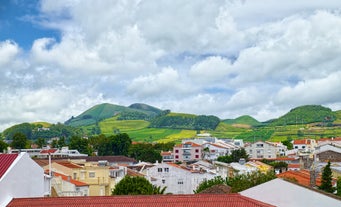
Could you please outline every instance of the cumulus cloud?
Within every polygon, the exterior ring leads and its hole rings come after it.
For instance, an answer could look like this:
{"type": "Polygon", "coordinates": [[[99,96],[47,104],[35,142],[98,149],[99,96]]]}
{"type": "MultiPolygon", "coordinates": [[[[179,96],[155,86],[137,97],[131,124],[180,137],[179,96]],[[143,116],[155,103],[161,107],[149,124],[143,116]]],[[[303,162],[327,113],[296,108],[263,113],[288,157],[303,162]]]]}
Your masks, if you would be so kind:
{"type": "Polygon", "coordinates": [[[338,56],[341,52],[341,18],[338,0],[318,1],[303,0],[299,2],[278,2],[266,0],[224,1],[216,1],[208,3],[204,0],[188,1],[177,0],[173,1],[116,1],[42,0],[39,4],[39,13],[29,18],[34,27],[57,31],[60,36],[47,36],[32,40],[32,48],[26,52],[13,40],[0,41],[0,70],[3,74],[0,78],[1,93],[0,110],[3,115],[0,121],[1,126],[22,121],[44,120],[53,122],[64,121],[73,115],[77,115],[96,103],[106,102],[129,105],[135,102],[142,102],[173,111],[216,115],[222,118],[230,118],[246,114],[252,115],[262,120],[273,118],[300,104],[322,104],[338,110],[341,105],[339,86],[341,60],[338,56]]]}

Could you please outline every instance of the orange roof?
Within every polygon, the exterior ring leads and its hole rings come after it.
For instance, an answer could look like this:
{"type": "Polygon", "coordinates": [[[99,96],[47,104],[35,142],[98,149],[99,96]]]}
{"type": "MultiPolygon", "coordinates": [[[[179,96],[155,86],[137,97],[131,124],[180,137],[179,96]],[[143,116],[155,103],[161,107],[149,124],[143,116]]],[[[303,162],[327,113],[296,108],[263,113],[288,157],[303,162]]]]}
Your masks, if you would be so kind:
{"type": "Polygon", "coordinates": [[[193,147],[200,147],[202,146],[193,142],[185,142],[187,143],[179,144],[175,145],[175,147],[183,147],[184,144],[189,144],[193,147]]]}
{"type": "Polygon", "coordinates": [[[0,154],[0,178],[5,174],[8,169],[12,164],[18,156],[18,154],[0,154]]]}
{"type": "Polygon", "coordinates": [[[8,205],[8,207],[41,206],[49,207],[66,206],[71,206],[75,207],[79,206],[86,207],[94,206],[111,207],[132,207],[130,206],[139,207],[175,207],[173,206],[182,207],[227,207],[225,206],[234,207],[274,207],[272,205],[243,196],[239,194],[192,194],[188,195],[142,195],[110,196],[99,196],[77,197],[53,197],[31,198],[14,198],[8,205]]]}
{"type": "Polygon", "coordinates": [[[74,169],[81,168],[83,168],[79,165],[75,164],[71,162],[59,161],[60,162],[56,162],[56,163],[65,167],[74,169]]]}
{"type": "Polygon", "coordinates": [[[40,153],[43,154],[43,153],[46,154],[50,153],[54,153],[58,150],[56,149],[48,149],[44,150],[41,150],[40,153]]]}
{"type": "Polygon", "coordinates": [[[53,172],[53,175],[56,177],[61,177],[62,179],[63,180],[71,183],[74,184],[74,185],[79,187],[84,186],[89,186],[88,184],[83,182],[72,179],[70,178],[72,177],[68,176],[55,172],[53,172]]]}
{"type": "MultiPolygon", "coordinates": [[[[278,174],[277,177],[283,178],[292,179],[296,180],[299,184],[309,187],[310,185],[310,172],[307,170],[302,170],[298,171],[288,171],[278,174]]],[[[321,185],[321,178],[318,176],[316,180],[316,185],[319,186],[321,185]]]]}
{"type": "Polygon", "coordinates": [[[161,156],[171,155],[173,153],[169,151],[167,152],[161,152],[161,156]]]}
{"type": "Polygon", "coordinates": [[[288,164],[288,168],[300,168],[301,166],[301,164],[288,164]]]}

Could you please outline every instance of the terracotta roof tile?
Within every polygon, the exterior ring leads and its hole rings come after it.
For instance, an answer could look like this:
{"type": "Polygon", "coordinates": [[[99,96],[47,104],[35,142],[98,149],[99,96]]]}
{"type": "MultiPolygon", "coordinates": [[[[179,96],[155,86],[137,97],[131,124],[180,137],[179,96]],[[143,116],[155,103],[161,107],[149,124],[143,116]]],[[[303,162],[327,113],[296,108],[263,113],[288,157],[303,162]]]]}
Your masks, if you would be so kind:
{"type": "Polygon", "coordinates": [[[53,172],[53,175],[56,177],[60,177],[65,181],[69,182],[75,185],[76,186],[80,187],[83,186],[89,186],[88,184],[83,182],[72,179],[71,178],[70,176],[65,175],[55,172],[53,172]]]}
{"type": "Polygon", "coordinates": [[[142,195],[134,196],[106,196],[100,197],[96,196],[82,197],[60,197],[52,198],[54,197],[36,198],[14,198],[8,205],[8,207],[28,207],[32,206],[57,207],[65,206],[78,207],[76,206],[89,207],[97,206],[106,207],[108,206],[113,207],[174,207],[245,207],[273,207],[273,205],[268,204],[237,194],[192,194],[190,195],[162,195],[140,196],[142,195]]]}
{"type": "MultiPolygon", "coordinates": [[[[294,179],[296,181],[300,184],[309,187],[310,185],[310,172],[307,170],[302,170],[298,171],[288,171],[278,174],[277,177],[290,179],[294,179]]],[[[321,177],[318,176],[316,180],[316,184],[317,186],[321,185],[321,177]]]]}
{"type": "Polygon", "coordinates": [[[0,178],[5,174],[8,169],[12,164],[18,156],[18,154],[0,154],[0,178]]]}
{"type": "Polygon", "coordinates": [[[65,167],[73,169],[82,168],[82,166],[72,163],[72,162],[59,161],[57,162],[56,163],[65,167]]]}

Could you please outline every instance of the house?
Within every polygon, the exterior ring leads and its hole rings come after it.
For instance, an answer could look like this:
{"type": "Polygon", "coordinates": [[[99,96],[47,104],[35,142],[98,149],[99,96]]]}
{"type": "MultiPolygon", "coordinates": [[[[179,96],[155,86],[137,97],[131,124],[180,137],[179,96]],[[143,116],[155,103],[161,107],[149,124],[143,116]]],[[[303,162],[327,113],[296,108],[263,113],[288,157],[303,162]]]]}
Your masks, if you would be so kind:
{"type": "Polygon", "coordinates": [[[327,144],[334,144],[341,145],[341,137],[338,137],[334,138],[322,138],[318,140],[317,141],[317,145],[319,146],[327,144]]]}
{"type": "Polygon", "coordinates": [[[44,206],[45,207],[67,206],[80,207],[91,207],[95,206],[108,207],[126,207],[130,206],[139,207],[186,207],[190,206],[201,207],[274,207],[273,205],[262,202],[237,194],[193,194],[191,195],[137,195],[115,196],[87,197],[67,197],[53,198],[49,197],[45,198],[26,198],[14,199],[9,203],[8,207],[44,206]]]}
{"type": "MultiPolygon", "coordinates": [[[[66,175],[75,180],[83,182],[89,185],[89,196],[98,196],[111,195],[111,191],[113,190],[115,186],[127,173],[126,167],[122,166],[109,166],[107,161],[100,161],[96,163],[86,162],[82,164],[76,164],[72,162],[64,161],[57,161],[52,163],[52,171],[66,175]]],[[[44,169],[48,169],[48,166],[45,166],[44,169]]]]}
{"type": "Polygon", "coordinates": [[[302,152],[307,152],[309,153],[314,151],[316,146],[317,146],[317,144],[315,140],[313,139],[304,139],[300,140],[298,139],[293,141],[293,148],[298,150],[302,152]]]}
{"type": "Polygon", "coordinates": [[[250,161],[244,164],[247,166],[254,167],[258,169],[258,171],[260,171],[262,173],[266,173],[274,169],[273,168],[273,167],[269,165],[259,161],[255,160],[251,161],[250,161]]]}
{"type": "Polygon", "coordinates": [[[160,153],[162,157],[162,161],[165,162],[172,162],[174,161],[174,157],[171,151],[166,151],[168,152],[161,151],[161,153],[160,153]]]}
{"type": "Polygon", "coordinates": [[[89,185],[83,182],[78,181],[73,179],[69,176],[60,173],[54,172],[52,172],[52,178],[51,183],[52,187],[56,193],[57,194],[53,196],[61,197],[62,196],[88,196],[89,194],[89,185]]]}
{"type": "Polygon", "coordinates": [[[196,160],[201,160],[202,158],[202,149],[201,145],[197,144],[193,142],[188,142],[180,144],[179,144],[173,147],[174,162],[184,162],[196,160]]]}
{"type": "Polygon", "coordinates": [[[241,195],[251,198],[280,207],[298,207],[307,206],[311,207],[332,206],[341,206],[341,202],[340,198],[325,193],[317,190],[313,188],[309,188],[301,186],[292,182],[289,182],[278,178],[240,192],[241,195]]]}
{"type": "Polygon", "coordinates": [[[320,145],[316,148],[315,154],[317,159],[318,160],[322,162],[329,162],[327,161],[334,162],[341,162],[341,145],[333,143],[332,144],[328,144],[320,145]]]}
{"type": "MultiPolygon", "coordinates": [[[[298,171],[292,170],[280,173],[276,175],[279,178],[281,178],[293,181],[293,182],[297,182],[299,184],[303,186],[309,187],[313,184],[311,183],[312,181],[311,172],[307,170],[296,170],[298,171]]],[[[320,175],[317,175],[316,177],[313,185],[321,186],[321,179],[320,175]]]]}
{"type": "Polygon", "coordinates": [[[284,156],[287,149],[287,147],[286,146],[282,144],[269,142],[262,141],[258,141],[256,142],[245,146],[245,149],[248,154],[249,154],[250,158],[255,159],[271,159],[276,158],[280,156],[284,156]]]}
{"type": "Polygon", "coordinates": [[[0,206],[4,206],[12,200],[12,198],[35,197],[41,197],[49,194],[49,178],[46,176],[44,176],[44,170],[37,164],[32,160],[28,154],[23,152],[18,154],[0,154],[0,206]]]}
{"type": "Polygon", "coordinates": [[[230,155],[232,151],[241,148],[231,143],[219,142],[220,141],[213,143],[205,143],[202,145],[203,151],[203,158],[207,160],[218,160],[216,159],[220,156],[223,156],[230,155]]]}
{"type": "Polygon", "coordinates": [[[204,170],[178,165],[174,163],[159,163],[154,166],[146,170],[146,178],[154,185],[163,187],[167,187],[165,193],[180,194],[193,194],[193,192],[198,186],[202,181],[207,180],[213,179],[216,175],[212,173],[207,172],[204,170]]]}

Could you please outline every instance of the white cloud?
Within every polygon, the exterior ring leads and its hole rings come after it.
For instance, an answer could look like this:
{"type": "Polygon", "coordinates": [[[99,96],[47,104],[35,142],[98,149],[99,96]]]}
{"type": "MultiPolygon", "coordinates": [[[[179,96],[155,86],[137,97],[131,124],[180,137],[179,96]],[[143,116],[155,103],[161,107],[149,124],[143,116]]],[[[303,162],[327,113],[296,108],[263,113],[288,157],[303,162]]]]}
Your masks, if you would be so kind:
{"type": "Polygon", "coordinates": [[[5,68],[5,66],[7,66],[13,62],[11,61],[15,61],[18,54],[19,54],[20,50],[17,44],[14,42],[7,40],[6,41],[0,42],[0,58],[1,56],[0,63],[0,70],[5,68]]]}
{"type": "Polygon", "coordinates": [[[137,1],[43,0],[40,4],[40,13],[27,19],[34,20],[33,27],[52,29],[60,33],[60,37],[48,36],[34,40],[31,50],[24,52],[14,40],[0,42],[0,69],[3,74],[0,78],[1,93],[0,112],[4,114],[0,120],[2,126],[21,121],[42,120],[63,122],[72,115],[77,115],[93,104],[107,102],[130,105],[135,102],[142,102],[175,111],[203,114],[213,114],[223,118],[230,118],[248,114],[262,120],[273,118],[300,104],[322,104],[337,109],[341,102],[339,91],[341,43],[341,18],[338,0],[320,1],[303,0],[298,2],[287,1],[279,2],[269,0],[221,1],[208,2],[203,0],[193,1],[176,0],[172,1],[137,1]]]}
{"type": "Polygon", "coordinates": [[[198,62],[192,66],[189,72],[190,76],[199,82],[203,82],[205,84],[223,80],[225,78],[232,72],[231,67],[230,61],[226,59],[221,57],[213,56],[214,57],[209,57],[199,62],[198,62]]]}

